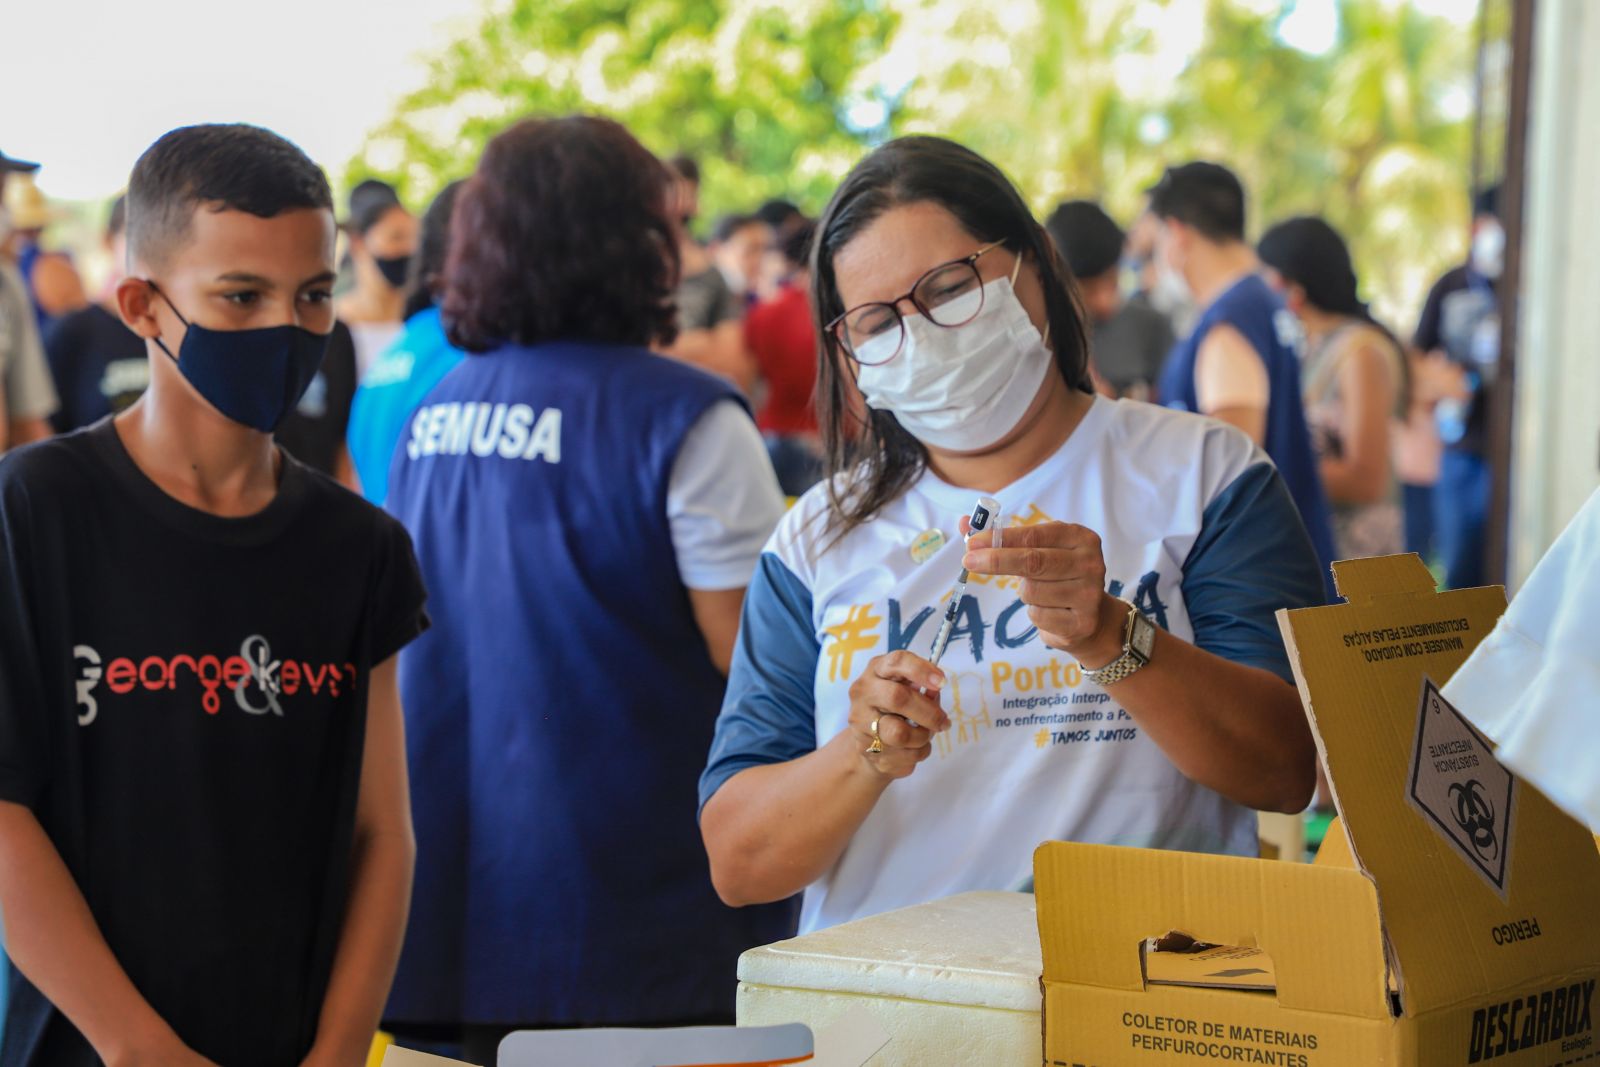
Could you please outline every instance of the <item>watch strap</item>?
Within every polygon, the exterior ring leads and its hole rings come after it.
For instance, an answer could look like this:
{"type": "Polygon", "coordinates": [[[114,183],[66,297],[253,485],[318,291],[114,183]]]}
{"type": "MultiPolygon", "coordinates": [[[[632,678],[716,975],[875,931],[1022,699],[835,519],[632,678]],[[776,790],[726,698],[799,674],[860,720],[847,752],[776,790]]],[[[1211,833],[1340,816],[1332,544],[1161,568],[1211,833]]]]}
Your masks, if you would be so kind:
{"type": "Polygon", "coordinates": [[[1139,615],[1137,608],[1130,603],[1125,632],[1125,637],[1122,654],[1110,663],[1099,669],[1084,671],[1084,677],[1092,683],[1103,688],[1122,681],[1147,665],[1148,660],[1133,650],[1133,634],[1139,615]]]}

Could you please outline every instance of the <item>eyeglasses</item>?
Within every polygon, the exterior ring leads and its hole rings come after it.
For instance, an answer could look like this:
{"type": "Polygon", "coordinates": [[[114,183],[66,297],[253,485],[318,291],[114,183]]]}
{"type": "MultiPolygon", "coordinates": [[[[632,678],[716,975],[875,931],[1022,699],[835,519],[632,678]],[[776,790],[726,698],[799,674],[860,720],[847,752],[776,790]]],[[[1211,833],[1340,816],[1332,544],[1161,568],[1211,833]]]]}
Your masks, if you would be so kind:
{"type": "Polygon", "coordinates": [[[998,241],[981,248],[969,256],[933,267],[919,278],[909,291],[891,301],[865,303],[850,309],[830,322],[827,327],[843,350],[861,366],[881,365],[895,358],[904,346],[906,329],[900,306],[908,299],[919,314],[936,325],[949,328],[962,326],[976,318],[983,306],[983,283],[977,265],[978,258],[1005,243],[998,241]],[[977,293],[976,300],[959,300],[972,293],[977,293]]]}

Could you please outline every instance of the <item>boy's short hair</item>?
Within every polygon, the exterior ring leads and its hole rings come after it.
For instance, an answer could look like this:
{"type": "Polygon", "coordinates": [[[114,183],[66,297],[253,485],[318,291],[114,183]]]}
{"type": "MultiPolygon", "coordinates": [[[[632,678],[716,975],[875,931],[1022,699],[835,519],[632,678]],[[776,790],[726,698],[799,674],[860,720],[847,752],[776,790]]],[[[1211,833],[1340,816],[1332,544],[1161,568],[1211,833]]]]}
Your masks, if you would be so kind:
{"type": "Polygon", "coordinates": [[[1076,279],[1097,278],[1119,266],[1125,243],[1125,234],[1111,217],[1096,203],[1084,199],[1061,203],[1046,220],[1046,228],[1076,279]]]}
{"type": "Polygon", "coordinates": [[[1151,211],[1163,220],[1175,219],[1188,225],[1214,242],[1241,241],[1245,238],[1245,195],[1241,182],[1231,170],[1217,163],[1198,161],[1167,169],[1160,181],[1149,190],[1151,211]]]}
{"type": "Polygon", "coordinates": [[[295,145],[267,129],[245,124],[207,124],[180,128],[163,135],[141,155],[130,176],[127,198],[127,236],[130,258],[158,264],[167,258],[188,234],[194,212],[200,206],[241,211],[266,219],[288,210],[307,208],[332,210],[332,193],[323,171],[295,145]]]}

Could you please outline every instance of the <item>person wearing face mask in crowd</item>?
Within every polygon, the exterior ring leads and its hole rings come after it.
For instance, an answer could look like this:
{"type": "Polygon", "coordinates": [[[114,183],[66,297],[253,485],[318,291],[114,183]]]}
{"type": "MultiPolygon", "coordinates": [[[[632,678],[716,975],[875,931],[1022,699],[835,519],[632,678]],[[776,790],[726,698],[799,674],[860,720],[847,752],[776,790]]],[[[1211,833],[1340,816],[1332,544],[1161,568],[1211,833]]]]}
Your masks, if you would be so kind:
{"type": "Polygon", "coordinates": [[[766,256],[773,243],[773,231],[764,221],[752,215],[731,214],[719,219],[712,232],[710,252],[728,288],[748,309],[758,303],[757,287],[766,256]]]}
{"type": "Polygon", "coordinates": [[[1162,231],[1162,221],[1148,208],[1148,201],[1127,234],[1126,267],[1135,277],[1136,289],[1127,302],[1132,306],[1147,308],[1165,318],[1175,338],[1187,335],[1193,325],[1196,312],[1189,292],[1180,275],[1163,269],[1156,256],[1157,243],[1162,231]]]}
{"type": "Polygon", "coordinates": [[[1150,400],[1163,363],[1175,340],[1169,320],[1144,301],[1123,300],[1121,288],[1121,267],[1126,241],[1122,231],[1097,203],[1081,200],[1059,204],[1045,225],[1072,274],[1089,317],[1094,368],[1108,395],[1139,400],[1150,400]]]}
{"type": "Polygon", "coordinates": [[[1392,427],[1407,414],[1407,369],[1401,346],[1359,298],[1356,274],[1345,241],[1331,225],[1319,217],[1297,217],[1272,226],[1262,237],[1257,248],[1269,282],[1301,324],[1307,345],[1302,370],[1305,406],[1321,475],[1331,505],[1336,551],[1341,560],[1403,552],[1403,519],[1392,457],[1392,427]]]}
{"type": "MultiPolygon", "coordinates": [[[[59,406],[26,283],[5,257],[0,254],[0,452],[51,435],[50,417],[59,406]]],[[[5,203],[5,189],[11,177],[39,169],[36,163],[15,159],[0,151],[0,246],[4,245],[12,229],[5,203]]],[[[0,963],[0,980],[5,974],[0,963]]]]}
{"type": "Polygon", "coordinates": [[[789,283],[793,272],[783,252],[784,245],[797,230],[811,227],[814,223],[797,205],[787,199],[777,198],[762,202],[753,215],[768,225],[772,236],[755,285],[756,296],[759,301],[772,300],[789,283]]]}
{"type": "Polygon", "coordinates": [[[1173,284],[1187,290],[1199,312],[1191,329],[1171,351],[1157,387],[1161,402],[1171,408],[1208,415],[1238,427],[1269,455],[1282,475],[1322,565],[1323,578],[1330,598],[1334,596],[1330,566],[1335,556],[1328,506],[1304,412],[1299,361],[1303,340],[1299,324],[1259,273],[1260,261],[1245,240],[1245,195],[1238,178],[1226,168],[1212,162],[1194,162],[1169,169],[1150,193],[1151,210],[1162,222],[1156,253],[1162,270],[1173,284]]]}
{"type": "Polygon", "coordinates": [[[803,894],[801,929],[810,930],[968,890],[1013,888],[1028,883],[1035,846],[1056,839],[1256,855],[1255,808],[1299,812],[1313,792],[1315,753],[1273,613],[1321,601],[1318,561],[1277,469],[1243,433],[1216,421],[1096,395],[1089,384],[1086,334],[1063,262],[1015,187],[989,162],[947,139],[911,136],[875,149],[845,179],[821,218],[811,286],[822,348],[819,394],[830,477],[799,500],[768,543],[747,596],[727,692],[701,789],[701,827],[715,884],[726,902],[745,905],[803,894]],[[964,518],[980,493],[997,499],[1009,525],[963,544],[964,518]],[[936,666],[927,657],[960,569],[972,572],[943,660],[936,666]]]}
{"type": "Polygon", "coordinates": [[[676,295],[678,313],[676,337],[660,347],[665,354],[727,379],[747,393],[754,387],[756,370],[743,341],[742,319],[745,311],[743,299],[731,287],[711,255],[694,237],[690,228],[699,210],[699,167],[693,159],[680,155],[669,161],[667,178],[677,224],[677,243],[681,272],[676,295]]]}
{"type": "Polygon", "coordinates": [[[817,346],[808,293],[809,255],[815,229],[809,222],[789,229],[781,250],[786,266],[784,280],[771,297],[752,308],[745,322],[745,342],[761,374],[762,400],[756,419],[784,494],[797,497],[817,482],[821,472],[821,451],[813,397],[817,378],[817,346]]]}
{"type": "Polygon", "coordinates": [[[401,335],[378,357],[360,383],[352,404],[347,434],[348,448],[362,494],[382,507],[387,497],[388,472],[398,443],[414,411],[430,391],[465,355],[449,341],[436,300],[442,290],[453,208],[462,183],[458,180],[442,189],[423,215],[421,239],[406,293],[406,319],[401,335]]]}
{"type": "Polygon", "coordinates": [[[399,335],[403,317],[404,291],[411,259],[417,247],[419,228],[417,220],[402,204],[392,186],[374,178],[358,183],[350,192],[345,230],[353,273],[353,286],[337,301],[338,319],[349,326],[354,339],[357,374],[364,374],[371,361],[399,335]]]}
{"type": "Polygon", "coordinates": [[[1485,559],[1491,472],[1487,456],[1488,391],[1493,388],[1499,358],[1500,316],[1496,286],[1503,267],[1506,238],[1499,211],[1500,186],[1492,186],[1474,196],[1471,249],[1468,262],[1442,275],[1428,294],[1412,343],[1421,356],[1417,379],[1424,401],[1432,403],[1438,434],[1444,446],[1433,496],[1433,536],[1447,588],[1476,587],[1488,582],[1485,559]]]}
{"type": "Polygon", "coordinates": [[[0,1062],[9,1067],[96,1067],[103,1063],[199,1067],[253,1063],[332,1067],[365,1062],[406,924],[413,852],[395,653],[425,628],[424,593],[407,535],[396,521],[275,447],[271,436],[312,378],[333,325],[335,230],[330,189],[320,169],[296,147],[257,126],[193,126],[166,133],[135,163],[128,189],[128,274],[116,288],[122,321],[148,343],[149,389],[121,415],[0,457],[0,715],[0,905],[15,971],[0,1062]]]}

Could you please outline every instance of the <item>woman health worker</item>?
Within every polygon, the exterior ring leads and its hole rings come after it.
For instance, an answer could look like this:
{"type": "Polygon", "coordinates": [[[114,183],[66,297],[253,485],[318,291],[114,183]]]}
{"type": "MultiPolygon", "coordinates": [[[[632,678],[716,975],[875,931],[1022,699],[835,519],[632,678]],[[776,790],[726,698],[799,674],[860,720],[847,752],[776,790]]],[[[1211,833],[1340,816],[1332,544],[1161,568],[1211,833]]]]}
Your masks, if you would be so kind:
{"type": "Polygon", "coordinates": [[[735,962],[742,951],[793,932],[791,906],[730,910],[715,895],[695,825],[696,785],[718,712],[745,585],[785,505],[752,418],[731,384],[648,350],[672,333],[678,265],[664,167],[617,122],[577,116],[521,120],[491,140],[453,211],[441,311],[450,339],[469,354],[422,400],[390,468],[388,506],[411,530],[435,615],[437,639],[400,662],[400,684],[418,713],[406,721],[419,861],[412,917],[386,1018],[414,1037],[461,1031],[466,1060],[489,1063],[504,1032],[527,1027],[732,1022],[735,962]]]}
{"type": "Polygon", "coordinates": [[[1038,842],[1056,839],[1254,855],[1257,845],[1253,808],[1298,812],[1312,795],[1315,755],[1273,613],[1323,600],[1317,560],[1292,500],[1269,459],[1238,430],[1198,416],[1094,396],[1080,311],[1058,253],[1011,183],[988,161],[947,140],[919,136],[890,142],[862,160],[836,192],[819,225],[812,284],[821,339],[819,406],[831,475],[791,509],[768,544],[748,592],[722,713],[701,785],[701,828],[719,895],[738,906],[783,899],[803,890],[802,931],[968,890],[1024,884],[1038,842]],[[964,547],[957,524],[980,493],[1000,500],[1008,524],[996,549],[984,533],[964,547]],[[925,659],[961,567],[974,573],[941,664],[925,659]]]}

